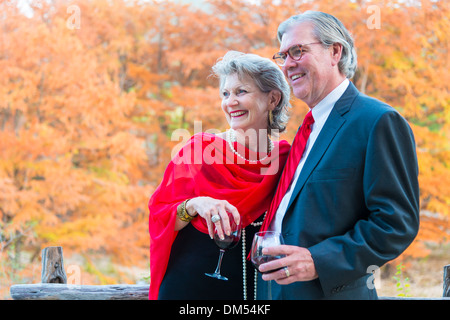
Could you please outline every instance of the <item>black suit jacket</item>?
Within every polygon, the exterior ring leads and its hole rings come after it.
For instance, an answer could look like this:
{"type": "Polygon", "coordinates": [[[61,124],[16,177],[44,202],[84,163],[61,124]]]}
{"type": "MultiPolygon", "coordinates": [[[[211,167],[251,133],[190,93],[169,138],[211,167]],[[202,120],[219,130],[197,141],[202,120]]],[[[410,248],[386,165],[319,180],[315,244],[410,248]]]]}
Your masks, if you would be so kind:
{"type": "MultiPolygon", "coordinates": [[[[336,102],[305,163],[295,187],[282,224],[282,231],[286,244],[309,248],[320,278],[312,281],[281,285],[273,283],[271,292],[274,299],[376,299],[377,295],[369,278],[374,266],[381,266],[401,254],[416,237],[419,226],[419,200],[418,167],[413,134],[405,119],[393,108],[377,100],[361,94],[351,82],[342,97],[336,102]]],[[[259,298],[266,298],[266,284],[259,282],[259,298]]]]}

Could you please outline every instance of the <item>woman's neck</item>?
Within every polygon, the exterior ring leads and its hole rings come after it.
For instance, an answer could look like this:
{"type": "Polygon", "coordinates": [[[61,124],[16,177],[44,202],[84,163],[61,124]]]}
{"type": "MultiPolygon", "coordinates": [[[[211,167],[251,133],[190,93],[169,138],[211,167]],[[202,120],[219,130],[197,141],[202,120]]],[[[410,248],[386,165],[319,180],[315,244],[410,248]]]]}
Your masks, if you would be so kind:
{"type": "Polygon", "coordinates": [[[236,130],[230,129],[233,130],[236,138],[236,142],[243,145],[248,149],[254,152],[259,153],[268,153],[270,146],[270,141],[267,134],[267,130],[245,130],[247,131],[240,130],[236,130]]]}

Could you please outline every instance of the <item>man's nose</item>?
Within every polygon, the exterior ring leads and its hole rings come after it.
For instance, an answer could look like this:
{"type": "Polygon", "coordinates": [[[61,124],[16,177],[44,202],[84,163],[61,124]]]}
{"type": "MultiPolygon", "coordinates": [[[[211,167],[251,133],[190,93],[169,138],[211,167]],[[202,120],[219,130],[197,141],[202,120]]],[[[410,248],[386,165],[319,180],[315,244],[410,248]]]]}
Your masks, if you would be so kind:
{"type": "Polygon", "coordinates": [[[291,58],[289,54],[286,58],[285,63],[282,67],[282,69],[286,74],[286,71],[295,66],[296,66],[297,62],[297,61],[291,58]]]}

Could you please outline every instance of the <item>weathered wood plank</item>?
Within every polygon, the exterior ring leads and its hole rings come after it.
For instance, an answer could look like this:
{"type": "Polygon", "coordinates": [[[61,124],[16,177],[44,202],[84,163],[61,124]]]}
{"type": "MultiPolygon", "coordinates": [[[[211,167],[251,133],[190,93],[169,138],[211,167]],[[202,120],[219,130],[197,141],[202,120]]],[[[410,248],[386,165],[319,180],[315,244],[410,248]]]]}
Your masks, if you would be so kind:
{"type": "Polygon", "coordinates": [[[443,297],[450,297],[450,265],[446,265],[445,267],[444,265],[443,278],[443,297]]]}
{"type": "Polygon", "coordinates": [[[62,247],[58,246],[56,247],[47,247],[42,250],[42,262],[41,283],[58,283],[63,284],[67,283],[67,277],[64,269],[63,256],[63,252],[62,247]]]}
{"type": "Polygon", "coordinates": [[[108,285],[79,285],[50,283],[40,283],[36,284],[24,284],[12,285],[10,288],[11,297],[15,300],[148,300],[148,295],[149,285],[130,285],[126,284],[108,285]]]}

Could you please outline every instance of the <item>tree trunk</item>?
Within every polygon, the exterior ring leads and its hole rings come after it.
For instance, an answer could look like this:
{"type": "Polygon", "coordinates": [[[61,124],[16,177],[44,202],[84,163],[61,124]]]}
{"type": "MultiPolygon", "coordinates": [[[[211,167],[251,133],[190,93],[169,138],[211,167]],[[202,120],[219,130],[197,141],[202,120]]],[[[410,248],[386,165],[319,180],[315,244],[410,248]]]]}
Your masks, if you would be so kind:
{"type": "Polygon", "coordinates": [[[63,258],[63,252],[62,247],[47,247],[42,250],[42,264],[41,283],[54,283],[67,284],[67,277],[64,269],[63,258]]]}

